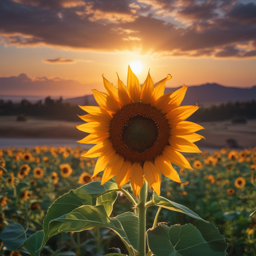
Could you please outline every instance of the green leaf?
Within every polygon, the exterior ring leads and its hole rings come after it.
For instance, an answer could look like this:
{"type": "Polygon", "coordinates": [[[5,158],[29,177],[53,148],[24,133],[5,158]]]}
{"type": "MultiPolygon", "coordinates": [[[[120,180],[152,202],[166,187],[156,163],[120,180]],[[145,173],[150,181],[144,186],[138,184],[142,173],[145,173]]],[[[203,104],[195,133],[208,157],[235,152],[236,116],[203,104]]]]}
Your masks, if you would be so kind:
{"type": "Polygon", "coordinates": [[[114,192],[107,193],[102,195],[97,198],[97,202],[96,205],[103,205],[105,208],[107,215],[110,216],[112,212],[113,208],[113,204],[114,204],[117,198],[117,192],[113,191],[114,192]]]}
{"type": "Polygon", "coordinates": [[[199,216],[191,210],[188,208],[182,205],[169,200],[163,197],[159,196],[155,193],[153,195],[153,201],[154,205],[168,209],[174,211],[183,213],[191,217],[202,221],[206,222],[208,222],[204,220],[199,216]]]}
{"type": "Polygon", "coordinates": [[[55,256],[76,256],[76,253],[75,253],[71,251],[67,252],[63,252],[55,254],[55,256]]]}
{"type": "Polygon", "coordinates": [[[92,206],[86,205],[88,206],[82,206],[73,210],[73,211],[49,222],[48,237],[51,237],[59,233],[64,232],[80,232],[84,230],[90,230],[96,228],[108,228],[114,231],[119,236],[126,246],[128,250],[132,253],[132,244],[129,238],[131,238],[130,230],[126,232],[125,228],[123,227],[122,222],[125,216],[118,216],[114,218],[110,219],[107,214],[103,205],[92,206]]]}
{"type": "Polygon", "coordinates": [[[139,221],[138,216],[131,212],[128,212],[121,214],[112,219],[112,221],[115,221],[116,218],[122,225],[129,240],[131,244],[135,250],[138,250],[138,241],[139,229],[138,231],[139,225],[139,221]]]}
{"type": "Polygon", "coordinates": [[[7,225],[1,233],[0,235],[0,239],[3,241],[3,245],[9,250],[12,251],[16,250],[23,245],[26,240],[26,235],[25,231],[21,225],[16,223],[14,224],[7,225]]]}
{"type": "Polygon", "coordinates": [[[27,239],[24,245],[25,248],[29,251],[32,256],[40,256],[41,246],[43,240],[44,234],[42,230],[40,231],[39,231],[34,234],[27,239]]]}
{"type": "MultiPolygon", "coordinates": [[[[48,234],[48,228],[50,221],[70,212],[79,207],[83,205],[92,205],[92,197],[101,196],[112,191],[118,190],[117,184],[111,180],[107,182],[102,186],[100,181],[93,181],[93,182],[86,184],[75,190],[71,190],[56,200],[54,202],[50,207],[45,218],[43,223],[44,239],[42,244],[45,244],[48,239],[49,239],[48,234]]],[[[107,206],[109,213],[109,203],[107,206]]]]}
{"type": "Polygon", "coordinates": [[[196,224],[201,228],[199,229],[191,224],[187,224],[183,226],[176,225],[169,227],[165,225],[161,224],[157,228],[148,231],[148,236],[149,246],[153,253],[157,256],[187,256],[196,255],[219,256],[225,256],[226,254],[227,243],[225,241],[223,236],[219,232],[217,228],[212,224],[201,222],[196,224]]]}

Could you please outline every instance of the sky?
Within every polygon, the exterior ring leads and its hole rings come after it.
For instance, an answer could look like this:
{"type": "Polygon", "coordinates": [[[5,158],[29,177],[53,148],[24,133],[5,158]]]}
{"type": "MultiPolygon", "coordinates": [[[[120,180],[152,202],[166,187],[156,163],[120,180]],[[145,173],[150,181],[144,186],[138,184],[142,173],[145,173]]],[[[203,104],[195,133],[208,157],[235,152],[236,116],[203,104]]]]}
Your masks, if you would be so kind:
{"type": "MultiPolygon", "coordinates": [[[[26,74],[30,81],[73,81],[82,85],[74,88],[72,96],[88,94],[92,88],[103,90],[102,75],[115,85],[117,84],[117,74],[126,83],[128,65],[134,60],[140,61],[143,65],[143,69],[137,76],[142,84],[149,70],[154,82],[158,82],[168,74],[172,75],[172,80],[168,81],[167,87],[175,87],[185,84],[189,86],[215,82],[226,86],[249,87],[256,85],[256,0],[108,0],[0,0],[0,76],[2,83],[9,77],[17,77],[21,74],[26,74]]],[[[68,86],[70,91],[70,83],[63,83],[62,96],[68,86]]],[[[12,93],[30,93],[25,89],[21,88],[12,93]]],[[[1,89],[0,94],[7,93],[1,89]]]]}

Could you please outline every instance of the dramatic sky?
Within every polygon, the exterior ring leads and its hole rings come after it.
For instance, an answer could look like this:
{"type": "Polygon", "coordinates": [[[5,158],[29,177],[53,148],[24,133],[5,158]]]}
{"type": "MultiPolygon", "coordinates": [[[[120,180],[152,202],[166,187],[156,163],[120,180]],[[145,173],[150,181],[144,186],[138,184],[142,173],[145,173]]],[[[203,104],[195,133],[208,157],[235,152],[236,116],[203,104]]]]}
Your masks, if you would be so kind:
{"type": "MultiPolygon", "coordinates": [[[[249,87],[256,84],[256,0],[0,0],[0,78],[17,77],[23,72],[31,81],[54,81],[73,80],[80,83],[85,84],[84,89],[74,90],[73,94],[78,96],[88,93],[91,88],[103,89],[102,82],[102,74],[116,85],[116,72],[125,83],[128,64],[136,59],[144,65],[142,72],[138,74],[139,80],[143,82],[149,69],[155,83],[170,73],[174,78],[168,82],[168,87],[175,87],[183,84],[194,85],[210,82],[214,82],[229,86],[249,87]]],[[[65,94],[65,86],[70,86],[70,83],[63,83],[63,94],[65,94]]]]}

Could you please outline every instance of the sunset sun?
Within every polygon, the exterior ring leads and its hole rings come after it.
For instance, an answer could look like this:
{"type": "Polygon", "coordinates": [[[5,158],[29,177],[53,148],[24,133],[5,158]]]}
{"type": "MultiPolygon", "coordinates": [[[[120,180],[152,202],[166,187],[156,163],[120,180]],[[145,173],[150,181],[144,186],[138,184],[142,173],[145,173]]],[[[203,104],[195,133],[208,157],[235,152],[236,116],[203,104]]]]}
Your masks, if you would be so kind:
{"type": "Polygon", "coordinates": [[[130,66],[133,72],[136,74],[140,73],[142,71],[143,67],[142,63],[139,61],[134,61],[130,63],[130,66]]]}

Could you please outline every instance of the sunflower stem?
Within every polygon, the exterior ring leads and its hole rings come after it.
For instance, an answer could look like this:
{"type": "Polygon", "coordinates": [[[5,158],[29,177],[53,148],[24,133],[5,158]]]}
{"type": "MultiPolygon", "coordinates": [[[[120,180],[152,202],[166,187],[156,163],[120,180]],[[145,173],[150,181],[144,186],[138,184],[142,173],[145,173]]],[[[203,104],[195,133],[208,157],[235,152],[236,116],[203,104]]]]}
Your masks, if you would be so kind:
{"type": "Polygon", "coordinates": [[[146,181],[145,181],[139,195],[139,199],[140,201],[138,205],[139,215],[139,245],[138,250],[139,252],[139,256],[145,256],[146,254],[146,210],[147,210],[145,206],[146,205],[148,190],[148,185],[146,181]]]}

